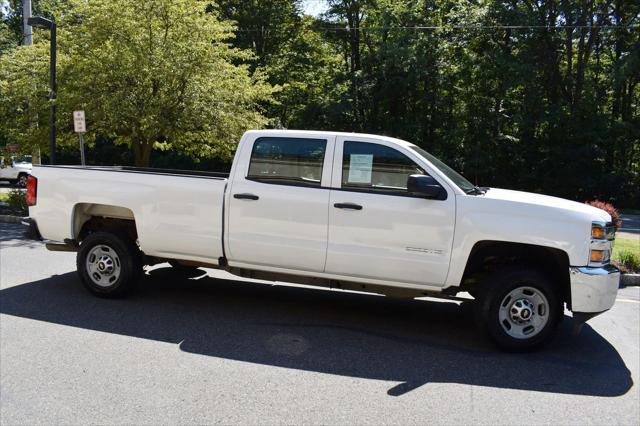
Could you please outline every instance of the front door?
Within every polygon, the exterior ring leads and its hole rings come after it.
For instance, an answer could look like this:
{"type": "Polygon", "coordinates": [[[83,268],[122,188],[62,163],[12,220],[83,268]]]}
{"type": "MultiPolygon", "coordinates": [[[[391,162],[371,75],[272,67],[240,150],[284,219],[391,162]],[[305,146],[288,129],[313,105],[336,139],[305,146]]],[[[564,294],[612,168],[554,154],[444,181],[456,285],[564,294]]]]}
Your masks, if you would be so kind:
{"type": "Polygon", "coordinates": [[[228,255],[230,262],[304,271],[323,272],[326,257],[329,191],[333,147],[333,138],[260,137],[242,148],[250,151],[250,157],[243,152],[236,158],[251,158],[247,162],[240,164],[232,181],[228,230],[228,255]]]}
{"type": "Polygon", "coordinates": [[[329,230],[327,260],[325,272],[335,274],[405,283],[439,286],[444,284],[448,270],[453,237],[455,217],[455,194],[443,184],[449,195],[444,201],[414,197],[406,191],[406,184],[409,174],[428,174],[426,164],[420,165],[420,158],[407,147],[393,145],[382,140],[359,137],[337,137],[336,144],[332,188],[329,203],[329,230]]]}

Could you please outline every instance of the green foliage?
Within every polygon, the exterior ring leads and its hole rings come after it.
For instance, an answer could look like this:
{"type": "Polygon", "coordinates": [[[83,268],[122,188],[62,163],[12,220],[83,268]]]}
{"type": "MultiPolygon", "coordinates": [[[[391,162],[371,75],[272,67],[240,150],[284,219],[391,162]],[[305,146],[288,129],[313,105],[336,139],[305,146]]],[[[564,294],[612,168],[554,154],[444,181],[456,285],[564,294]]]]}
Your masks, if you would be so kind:
{"type": "Polygon", "coordinates": [[[48,73],[49,68],[48,59],[48,44],[39,42],[28,48],[24,47],[16,47],[0,56],[0,132],[7,142],[19,144],[24,152],[32,152],[39,147],[44,147],[47,142],[49,111],[49,103],[47,96],[49,88],[48,73]]]}
{"type": "MultiPolygon", "coordinates": [[[[73,110],[84,109],[87,117],[87,141],[90,145],[97,136],[109,137],[117,144],[124,144],[132,148],[136,165],[148,165],[151,149],[174,150],[196,157],[212,157],[230,158],[241,134],[247,129],[262,127],[267,121],[262,114],[261,103],[269,101],[272,90],[264,81],[260,73],[250,74],[246,65],[239,65],[250,57],[247,52],[229,47],[227,40],[233,36],[231,23],[219,20],[213,12],[207,12],[209,2],[186,0],[158,0],[139,2],[120,0],[97,0],[90,2],[65,2],[64,16],[68,25],[60,25],[58,35],[59,90],[57,94],[59,142],[75,145],[71,114],[73,110]]],[[[38,141],[47,141],[45,136],[48,104],[41,89],[47,86],[47,44],[36,41],[33,46],[18,48],[0,57],[0,107],[3,114],[2,125],[9,140],[31,147],[38,141]]]]}
{"type": "Polygon", "coordinates": [[[640,240],[636,238],[631,238],[617,237],[615,241],[612,256],[613,263],[619,268],[625,272],[640,273],[640,240]]]}
{"type": "Polygon", "coordinates": [[[250,49],[256,54],[250,62],[251,67],[262,71],[270,83],[279,89],[274,95],[274,102],[267,106],[267,113],[271,120],[270,124],[275,127],[314,129],[341,129],[344,124],[342,115],[349,107],[345,101],[348,91],[348,85],[341,66],[341,57],[338,51],[326,41],[324,33],[313,30],[317,20],[310,17],[301,16],[298,2],[290,0],[262,1],[223,0],[218,2],[220,12],[224,17],[237,23],[236,38],[232,41],[236,47],[250,49]]]}
{"type": "Polygon", "coordinates": [[[349,86],[349,126],[345,129],[387,134],[409,140],[437,154],[479,184],[549,193],[578,200],[597,198],[628,206],[640,205],[640,95],[640,33],[637,20],[640,10],[638,2],[616,2],[615,7],[604,1],[576,2],[500,2],[361,0],[329,0],[330,8],[320,25],[337,28],[324,36],[343,59],[345,78],[349,86]],[[588,28],[553,28],[558,25],[583,26],[588,28]],[[599,28],[601,24],[619,28],[599,28]]]}
{"type": "Polygon", "coordinates": [[[635,254],[640,258],[640,239],[636,238],[629,238],[617,236],[615,241],[612,256],[613,259],[618,259],[621,252],[629,251],[635,254]]]}
{"type": "Polygon", "coordinates": [[[82,24],[72,28],[69,39],[76,40],[69,50],[75,59],[69,66],[70,102],[87,110],[90,129],[97,133],[115,137],[116,143],[125,143],[133,147],[136,165],[148,164],[151,149],[173,149],[198,157],[216,156],[230,158],[235,144],[245,130],[262,126],[266,121],[260,113],[258,102],[268,99],[271,91],[258,73],[251,78],[246,67],[232,64],[248,57],[244,52],[230,48],[225,41],[231,37],[231,25],[206,12],[208,2],[187,0],[160,0],[137,2],[104,0],[93,2],[81,11],[85,16],[82,24]],[[105,15],[119,19],[104,19],[105,15]]]}
{"type": "Polygon", "coordinates": [[[619,253],[617,259],[617,263],[621,266],[624,271],[631,273],[640,273],[640,256],[636,253],[629,251],[623,251],[619,253]]]}
{"type": "Polygon", "coordinates": [[[10,207],[17,211],[22,212],[27,212],[28,208],[26,203],[25,192],[21,190],[17,189],[13,189],[7,193],[6,200],[10,207]]]}

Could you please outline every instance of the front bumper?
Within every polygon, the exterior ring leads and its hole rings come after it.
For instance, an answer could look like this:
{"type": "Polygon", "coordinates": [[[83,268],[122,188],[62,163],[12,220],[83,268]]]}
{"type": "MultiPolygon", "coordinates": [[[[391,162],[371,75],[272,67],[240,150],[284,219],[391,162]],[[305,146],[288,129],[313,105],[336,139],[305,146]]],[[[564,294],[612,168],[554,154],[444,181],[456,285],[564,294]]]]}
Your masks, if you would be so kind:
{"type": "Polygon", "coordinates": [[[620,276],[620,271],[612,265],[606,265],[601,267],[570,267],[571,299],[571,307],[573,312],[588,313],[601,313],[611,308],[614,304],[619,286],[620,276]]]}

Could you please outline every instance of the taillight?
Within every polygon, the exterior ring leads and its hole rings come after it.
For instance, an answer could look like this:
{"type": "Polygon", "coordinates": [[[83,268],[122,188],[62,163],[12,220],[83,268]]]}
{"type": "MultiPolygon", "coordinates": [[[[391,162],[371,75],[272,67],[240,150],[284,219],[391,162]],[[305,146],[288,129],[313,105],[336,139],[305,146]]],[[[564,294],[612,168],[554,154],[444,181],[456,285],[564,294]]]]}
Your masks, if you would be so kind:
{"type": "Polygon", "coordinates": [[[31,175],[27,177],[26,192],[26,202],[28,206],[35,206],[37,199],[37,178],[31,175]]]}

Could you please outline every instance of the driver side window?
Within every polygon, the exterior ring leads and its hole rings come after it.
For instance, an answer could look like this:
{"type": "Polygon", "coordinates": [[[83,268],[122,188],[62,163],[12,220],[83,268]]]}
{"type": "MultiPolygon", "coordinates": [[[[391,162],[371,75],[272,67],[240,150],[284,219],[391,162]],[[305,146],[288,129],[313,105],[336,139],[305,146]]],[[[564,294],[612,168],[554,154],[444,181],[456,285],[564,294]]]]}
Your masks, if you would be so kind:
{"type": "Polygon", "coordinates": [[[343,149],[342,180],[341,188],[371,192],[378,192],[393,195],[407,195],[407,180],[410,175],[417,174],[426,174],[424,170],[405,155],[395,149],[379,144],[365,142],[345,141],[343,149]]]}

